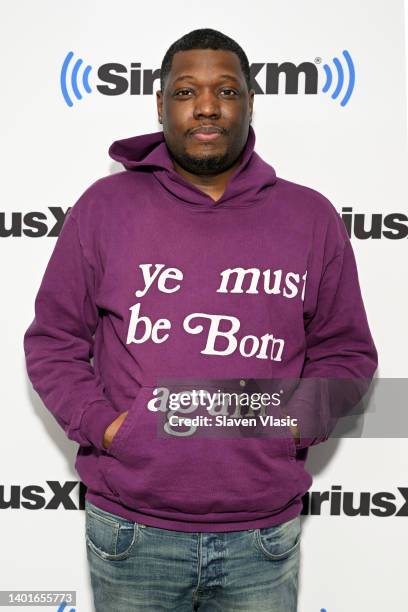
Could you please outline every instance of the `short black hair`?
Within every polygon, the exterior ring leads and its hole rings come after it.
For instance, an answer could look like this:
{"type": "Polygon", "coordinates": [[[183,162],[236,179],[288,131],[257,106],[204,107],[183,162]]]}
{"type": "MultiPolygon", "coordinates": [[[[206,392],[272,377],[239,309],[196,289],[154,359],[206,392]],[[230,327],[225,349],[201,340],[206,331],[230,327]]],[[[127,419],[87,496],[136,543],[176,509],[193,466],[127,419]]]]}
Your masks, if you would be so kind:
{"type": "Polygon", "coordinates": [[[233,39],[219,31],[209,28],[204,28],[191,31],[180,38],[173,43],[166,52],[162,61],[160,75],[160,83],[161,91],[164,91],[165,82],[171,69],[174,54],[179,51],[186,51],[196,49],[203,49],[224,50],[231,51],[237,55],[240,61],[241,68],[244,75],[248,90],[251,88],[249,62],[247,56],[239,44],[233,39]]]}

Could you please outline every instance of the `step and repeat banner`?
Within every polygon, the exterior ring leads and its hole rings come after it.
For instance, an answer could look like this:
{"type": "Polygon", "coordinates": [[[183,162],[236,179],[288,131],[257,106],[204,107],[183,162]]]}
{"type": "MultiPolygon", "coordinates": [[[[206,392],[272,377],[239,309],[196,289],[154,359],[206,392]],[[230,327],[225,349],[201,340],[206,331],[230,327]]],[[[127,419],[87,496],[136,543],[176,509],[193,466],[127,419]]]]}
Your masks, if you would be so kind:
{"type": "MultiPolygon", "coordinates": [[[[84,537],[84,488],[73,466],[78,446],[67,438],[32,388],[25,371],[23,335],[34,314],[34,299],[67,211],[90,184],[101,177],[124,169],[108,157],[108,147],[115,140],[158,130],[155,92],[159,89],[159,70],[164,53],[175,40],[195,28],[212,27],[234,38],[248,54],[255,93],[253,122],[257,152],[276,169],[277,176],[315,188],[331,200],[346,224],[355,253],[368,320],[379,354],[378,379],[389,385],[371,395],[369,411],[382,411],[392,423],[395,406],[402,401],[407,377],[407,149],[404,26],[403,0],[374,0],[358,3],[353,0],[267,1],[186,2],[181,0],[144,4],[127,0],[71,2],[17,0],[3,2],[0,26],[2,54],[1,147],[2,166],[0,228],[2,256],[1,343],[2,377],[0,511],[0,591],[17,591],[13,600],[2,593],[0,603],[7,609],[25,609],[23,591],[75,592],[76,597],[60,609],[90,612],[93,608],[84,537]]],[[[299,612],[380,612],[405,609],[408,592],[408,460],[406,432],[402,423],[400,431],[377,428],[372,435],[338,437],[310,449],[306,467],[313,476],[313,483],[303,502],[299,612]]],[[[56,603],[35,602],[39,609],[57,610],[56,603]]]]}

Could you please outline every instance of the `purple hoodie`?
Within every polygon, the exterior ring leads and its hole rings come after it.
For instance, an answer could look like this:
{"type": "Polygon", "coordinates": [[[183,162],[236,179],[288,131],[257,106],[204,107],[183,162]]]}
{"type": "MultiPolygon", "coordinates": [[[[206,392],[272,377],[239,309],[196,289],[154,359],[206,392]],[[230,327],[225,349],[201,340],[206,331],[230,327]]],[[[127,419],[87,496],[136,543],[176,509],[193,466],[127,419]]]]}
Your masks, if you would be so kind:
{"type": "Polygon", "coordinates": [[[327,440],[335,424],[327,386],[322,391],[304,387],[292,396],[293,413],[300,415],[300,442],[297,446],[287,425],[282,426],[286,436],[214,435],[164,435],[158,417],[166,413],[151,404],[166,379],[182,390],[181,380],[207,380],[213,389],[244,389],[250,381],[339,378],[371,381],[377,367],[377,354],[364,309],[353,250],[342,219],[328,199],[315,190],[277,177],[274,169],[254,151],[255,135],[251,125],[241,163],[229,180],[225,191],[217,203],[175,171],[162,131],[115,141],[108,150],[111,157],[122,163],[126,170],[101,178],[88,187],[68,213],[46,269],[35,302],[35,317],[23,336],[27,370],[32,385],[69,438],[79,443],[75,467],[86,488],[86,498],[101,508],[149,526],[186,531],[230,531],[271,526],[292,519],[302,510],[302,498],[313,481],[304,467],[309,447],[327,440]],[[103,432],[120,412],[129,411],[108,449],[103,448],[103,432]]]}

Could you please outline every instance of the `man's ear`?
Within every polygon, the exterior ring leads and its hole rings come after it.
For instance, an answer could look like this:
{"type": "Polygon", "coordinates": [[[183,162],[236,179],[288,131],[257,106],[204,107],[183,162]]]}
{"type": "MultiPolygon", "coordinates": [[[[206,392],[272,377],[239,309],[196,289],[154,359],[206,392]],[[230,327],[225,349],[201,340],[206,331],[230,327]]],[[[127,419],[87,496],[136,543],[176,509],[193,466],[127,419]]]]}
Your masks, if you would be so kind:
{"type": "Polygon", "coordinates": [[[162,98],[162,94],[161,90],[157,90],[156,93],[157,107],[158,115],[158,119],[159,123],[162,123],[162,118],[160,108],[161,110],[162,104],[161,105],[162,98]]]}

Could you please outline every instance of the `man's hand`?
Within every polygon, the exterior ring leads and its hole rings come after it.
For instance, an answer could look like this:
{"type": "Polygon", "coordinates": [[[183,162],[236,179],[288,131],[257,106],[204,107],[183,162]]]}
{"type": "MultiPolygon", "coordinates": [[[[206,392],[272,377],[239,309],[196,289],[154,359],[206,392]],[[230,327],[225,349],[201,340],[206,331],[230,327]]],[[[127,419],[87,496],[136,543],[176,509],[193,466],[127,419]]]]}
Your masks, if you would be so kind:
{"type": "Polygon", "coordinates": [[[298,425],[295,426],[289,425],[289,428],[294,438],[295,445],[296,445],[297,447],[300,442],[300,430],[298,425]]]}
{"type": "Polygon", "coordinates": [[[107,428],[104,433],[103,440],[103,445],[105,449],[109,448],[110,444],[111,444],[113,439],[127,415],[129,411],[125,411],[118,416],[107,428]]]}

